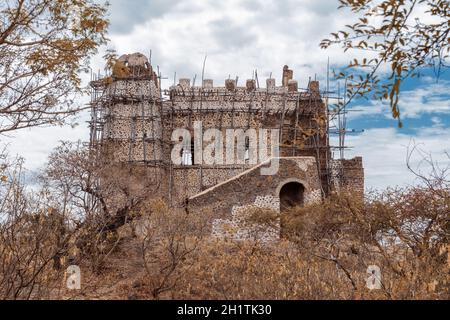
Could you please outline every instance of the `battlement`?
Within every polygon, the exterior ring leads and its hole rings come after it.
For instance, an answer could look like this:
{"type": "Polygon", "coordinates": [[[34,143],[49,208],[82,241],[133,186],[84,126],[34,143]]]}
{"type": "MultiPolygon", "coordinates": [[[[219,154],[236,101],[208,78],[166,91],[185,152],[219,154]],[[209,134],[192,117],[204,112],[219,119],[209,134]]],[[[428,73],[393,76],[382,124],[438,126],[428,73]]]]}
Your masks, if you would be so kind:
{"type": "Polygon", "coordinates": [[[172,86],[164,93],[170,97],[170,101],[176,109],[201,109],[205,110],[210,109],[241,110],[256,109],[273,110],[284,110],[288,112],[295,109],[297,105],[307,102],[311,105],[321,106],[321,97],[319,83],[318,81],[311,81],[307,89],[298,89],[298,81],[290,79],[285,83],[288,85],[276,86],[276,80],[272,78],[266,79],[266,87],[259,88],[256,80],[252,79],[246,80],[245,86],[237,86],[235,79],[226,79],[223,86],[214,86],[213,79],[205,79],[202,86],[191,86],[190,79],[182,78],[177,85],[172,86]]]}
{"type": "Polygon", "coordinates": [[[319,81],[311,81],[307,89],[299,90],[298,87],[298,82],[290,79],[287,86],[276,86],[276,80],[272,78],[266,80],[266,87],[260,88],[256,86],[256,80],[250,79],[246,80],[246,86],[236,86],[236,80],[232,79],[226,79],[223,86],[214,86],[214,83],[212,79],[207,79],[203,80],[203,86],[191,86],[190,79],[184,78],[180,78],[178,84],[170,87],[170,89],[166,91],[176,96],[189,94],[187,95],[206,93],[215,93],[225,95],[243,94],[248,95],[262,94],[273,95],[282,95],[308,97],[314,94],[315,98],[320,97],[319,81]]]}
{"type": "Polygon", "coordinates": [[[229,105],[223,104],[219,107],[227,109],[232,108],[242,109],[238,102],[252,102],[253,105],[273,102],[272,105],[285,106],[288,110],[294,107],[292,102],[309,101],[321,101],[320,85],[318,81],[310,81],[307,88],[299,89],[298,81],[293,79],[293,72],[286,64],[283,68],[283,75],[281,86],[276,86],[276,80],[272,78],[266,79],[264,88],[259,86],[259,81],[252,79],[247,79],[244,86],[238,86],[238,79],[225,79],[223,86],[214,86],[213,79],[203,79],[201,86],[191,86],[191,80],[187,78],[180,78],[178,84],[172,86],[167,90],[161,90],[158,77],[154,71],[147,57],[140,53],[124,54],[117,59],[110,76],[91,81],[91,85],[94,90],[101,88],[104,92],[102,99],[110,101],[129,101],[133,102],[145,100],[150,101],[162,101],[164,95],[175,105],[200,102],[216,101],[233,102],[229,105]]]}
{"type": "Polygon", "coordinates": [[[257,96],[266,98],[272,96],[281,95],[288,99],[319,99],[321,98],[319,81],[310,81],[307,89],[299,90],[298,81],[293,79],[293,70],[290,70],[288,66],[284,66],[283,71],[282,86],[276,86],[276,80],[272,78],[266,79],[266,86],[259,88],[259,81],[252,79],[247,79],[244,86],[237,86],[237,79],[226,79],[223,86],[214,86],[213,79],[204,79],[201,86],[191,86],[190,79],[186,78],[180,78],[178,84],[170,87],[167,93],[172,97],[184,96],[188,95],[195,98],[195,96],[227,96],[240,97],[244,98],[257,96]]]}

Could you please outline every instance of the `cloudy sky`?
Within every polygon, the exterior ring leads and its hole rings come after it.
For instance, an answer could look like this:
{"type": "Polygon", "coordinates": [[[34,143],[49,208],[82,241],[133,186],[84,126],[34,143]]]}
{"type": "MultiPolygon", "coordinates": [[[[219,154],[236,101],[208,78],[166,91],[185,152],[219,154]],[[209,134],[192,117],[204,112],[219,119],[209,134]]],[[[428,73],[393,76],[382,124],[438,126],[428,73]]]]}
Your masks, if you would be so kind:
{"type": "MultiPolygon", "coordinates": [[[[338,68],[348,63],[350,57],[337,48],[323,50],[319,48],[320,40],[354,20],[348,12],[337,10],[338,0],[230,0],[226,1],[206,0],[110,0],[111,42],[92,61],[93,70],[103,69],[102,55],[106,48],[114,48],[118,53],[152,52],[152,63],[154,67],[158,66],[167,79],[163,85],[170,86],[176,71],[177,78],[184,77],[193,78],[195,74],[200,75],[204,56],[207,55],[206,77],[214,79],[216,85],[221,85],[229,76],[241,79],[251,78],[254,70],[258,70],[260,82],[272,73],[279,83],[282,67],[287,63],[294,71],[294,76],[299,82],[300,87],[305,87],[310,77],[325,82],[328,57],[333,68],[338,68]]],[[[351,106],[348,123],[349,129],[364,130],[364,132],[347,136],[347,143],[351,148],[345,156],[362,155],[364,159],[367,188],[378,188],[415,183],[414,176],[407,171],[405,163],[407,146],[414,142],[444,165],[444,151],[450,151],[450,77],[447,72],[439,81],[429,76],[406,83],[401,94],[400,104],[405,128],[397,129],[397,122],[391,119],[388,106],[379,102],[357,101],[351,106]]],[[[42,128],[22,131],[9,138],[11,153],[16,153],[26,157],[26,166],[33,171],[44,165],[48,154],[61,140],[86,140],[89,134],[86,122],[88,114],[79,116],[79,125],[74,128],[42,128]]]]}

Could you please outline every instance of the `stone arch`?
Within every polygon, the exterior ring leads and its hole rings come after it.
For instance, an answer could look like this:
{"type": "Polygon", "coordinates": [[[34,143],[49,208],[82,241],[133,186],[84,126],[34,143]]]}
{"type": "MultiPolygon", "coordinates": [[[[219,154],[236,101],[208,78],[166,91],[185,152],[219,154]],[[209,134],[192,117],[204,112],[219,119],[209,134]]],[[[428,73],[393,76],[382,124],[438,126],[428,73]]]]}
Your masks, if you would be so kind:
{"type": "Polygon", "coordinates": [[[276,193],[280,200],[280,211],[282,212],[287,210],[290,208],[297,206],[303,206],[305,202],[305,194],[307,190],[307,186],[305,182],[299,179],[293,178],[285,180],[277,187],[276,193]]]}

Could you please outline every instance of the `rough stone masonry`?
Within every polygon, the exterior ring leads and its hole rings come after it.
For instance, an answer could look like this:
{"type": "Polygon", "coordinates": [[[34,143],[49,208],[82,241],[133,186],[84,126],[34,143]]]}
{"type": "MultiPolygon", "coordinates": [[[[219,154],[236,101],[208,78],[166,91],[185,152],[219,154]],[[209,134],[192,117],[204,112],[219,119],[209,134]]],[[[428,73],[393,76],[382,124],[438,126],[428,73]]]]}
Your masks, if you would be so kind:
{"type": "MultiPolygon", "coordinates": [[[[165,199],[172,206],[185,208],[191,212],[209,210],[215,214],[209,230],[213,236],[244,239],[249,237],[252,230],[242,225],[248,209],[257,208],[281,212],[293,206],[301,206],[317,201],[343,189],[350,189],[360,195],[364,193],[364,176],[362,158],[346,159],[333,159],[329,139],[329,111],[323,99],[318,81],[310,81],[306,89],[299,89],[297,81],[293,79],[293,71],[284,65],[281,86],[276,86],[276,79],[266,79],[265,87],[259,87],[259,81],[248,79],[243,86],[239,86],[236,79],[225,79],[223,86],[215,86],[213,80],[207,79],[196,85],[189,79],[179,79],[179,83],[166,90],[161,89],[160,77],[143,54],[137,53],[120,56],[109,78],[96,79],[91,83],[94,93],[91,127],[91,146],[96,147],[104,161],[110,161],[135,168],[131,172],[140,179],[152,178],[152,183],[156,184],[154,196],[165,199]],[[174,145],[181,142],[173,139],[173,131],[181,128],[188,131],[194,137],[195,126],[201,123],[203,130],[214,129],[226,135],[227,130],[241,130],[245,133],[251,129],[258,134],[265,130],[277,131],[278,135],[279,154],[268,157],[267,161],[278,160],[279,168],[276,174],[265,176],[260,174],[260,168],[269,164],[259,158],[257,163],[250,163],[248,155],[251,150],[248,136],[244,141],[245,155],[242,161],[234,163],[203,163],[198,160],[194,145],[205,141],[195,141],[198,137],[183,142],[181,153],[181,163],[175,164],[171,156],[174,145]]],[[[279,237],[279,227],[264,231],[262,238],[269,240],[279,237]]],[[[267,144],[270,150],[274,142],[267,138],[267,144]]]]}

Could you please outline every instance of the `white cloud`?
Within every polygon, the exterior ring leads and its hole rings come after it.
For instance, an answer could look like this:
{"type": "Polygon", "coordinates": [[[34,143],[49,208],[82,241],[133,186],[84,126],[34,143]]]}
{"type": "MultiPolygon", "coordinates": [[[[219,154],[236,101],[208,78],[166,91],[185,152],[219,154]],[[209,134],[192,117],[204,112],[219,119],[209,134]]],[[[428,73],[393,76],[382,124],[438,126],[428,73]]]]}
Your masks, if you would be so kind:
{"type": "MultiPolygon", "coordinates": [[[[343,64],[349,61],[351,55],[345,54],[338,47],[325,51],[319,48],[320,41],[338,28],[351,21],[342,11],[337,11],[338,2],[329,0],[311,1],[270,0],[266,1],[197,1],[181,1],[158,17],[152,16],[138,24],[134,24],[131,32],[111,35],[111,45],[122,53],[139,51],[144,53],[153,52],[153,63],[159,65],[163,73],[172,81],[174,72],[183,77],[192,77],[201,73],[201,68],[204,55],[208,53],[207,76],[221,83],[229,76],[238,76],[243,80],[250,78],[254,69],[258,69],[261,76],[271,73],[280,80],[282,66],[287,64],[294,68],[296,77],[304,87],[310,78],[317,74],[319,79],[325,79],[327,58],[330,56],[332,64],[343,64]]],[[[114,10],[115,1],[111,1],[114,10]]]]}
{"type": "MultiPolygon", "coordinates": [[[[433,158],[443,166],[450,164],[449,158],[444,153],[450,151],[450,145],[444,142],[450,141],[450,128],[439,128],[423,128],[419,130],[416,135],[408,135],[403,133],[398,129],[392,128],[370,129],[357,136],[347,136],[347,144],[355,148],[345,154],[349,157],[360,155],[363,156],[363,161],[365,169],[366,187],[375,188],[384,188],[395,185],[403,186],[417,183],[414,175],[407,169],[406,162],[408,146],[419,145],[421,149],[432,154],[433,158]]],[[[411,165],[415,167],[422,165],[421,169],[426,173],[428,168],[419,162],[423,159],[417,153],[412,157],[411,165]]]]}
{"type": "MultiPolygon", "coordinates": [[[[450,114],[450,81],[446,80],[441,80],[438,82],[423,81],[421,85],[413,90],[400,91],[399,106],[402,118],[417,118],[425,114],[450,114]]],[[[361,110],[361,112],[355,112],[350,114],[349,119],[353,120],[362,117],[366,117],[372,115],[385,115],[386,118],[391,118],[392,116],[389,103],[388,101],[371,100],[367,105],[355,105],[351,108],[361,110]]]]}
{"type": "Polygon", "coordinates": [[[172,10],[177,5],[178,1],[174,0],[133,0],[132,2],[128,0],[112,0],[109,13],[109,18],[112,23],[110,30],[112,32],[122,34],[126,34],[132,32],[134,26],[141,24],[150,19],[159,17],[172,10]]]}
{"type": "Polygon", "coordinates": [[[85,122],[88,118],[87,113],[78,118],[79,125],[73,128],[67,126],[61,127],[43,127],[28,129],[22,129],[7,137],[2,137],[1,141],[2,145],[7,143],[10,156],[20,156],[24,158],[26,168],[30,170],[36,170],[43,166],[46,162],[49,154],[62,140],[67,141],[75,141],[79,140],[84,141],[89,141],[89,131],[85,122]]]}

